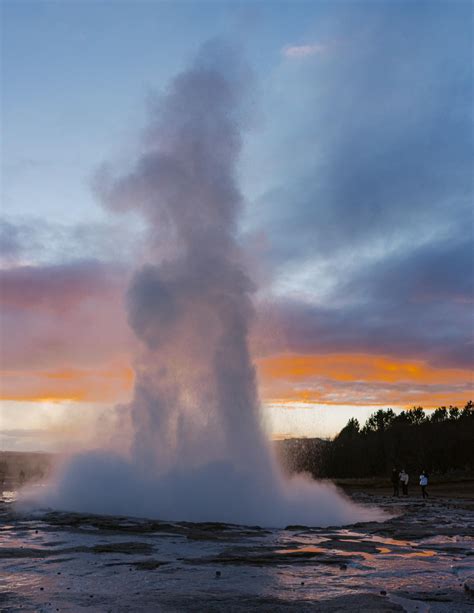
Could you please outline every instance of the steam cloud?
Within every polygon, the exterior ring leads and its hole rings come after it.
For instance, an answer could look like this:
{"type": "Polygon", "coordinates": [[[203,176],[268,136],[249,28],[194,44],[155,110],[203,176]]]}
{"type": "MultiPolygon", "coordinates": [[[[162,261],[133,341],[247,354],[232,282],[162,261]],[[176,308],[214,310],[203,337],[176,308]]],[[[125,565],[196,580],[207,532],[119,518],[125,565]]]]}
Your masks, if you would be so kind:
{"type": "Polygon", "coordinates": [[[135,366],[136,384],[130,410],[134,435],[129,459],[102,452],[75,457],[47,497],[49,506],[80,511],[156,516],[163,519],[252,523],[277,526],[293,523],[320,525],[347,523],[376,516],[375,511],[358,508],[329,485],[316,484],[301,477],[288,481],[281,476],[262,434],[255,371],[250,357],[247,339],[253,311],[251,300],[252,284],[243,268],[236,232],[243,199],[236,181],[236,164],[241,146],[244,117],[242,110],[249,76],[236,53],[215,43],[204,45],[191,68],[177,77],[155,110],[146,133],[146,146],[130,172],[118,178],[102,177],[100,192],[107,206],[118,211],[134,210],[143,216],[150,230],[151,260],[135,274],[127,294],[129,323],[142,344],[135,366]]]}

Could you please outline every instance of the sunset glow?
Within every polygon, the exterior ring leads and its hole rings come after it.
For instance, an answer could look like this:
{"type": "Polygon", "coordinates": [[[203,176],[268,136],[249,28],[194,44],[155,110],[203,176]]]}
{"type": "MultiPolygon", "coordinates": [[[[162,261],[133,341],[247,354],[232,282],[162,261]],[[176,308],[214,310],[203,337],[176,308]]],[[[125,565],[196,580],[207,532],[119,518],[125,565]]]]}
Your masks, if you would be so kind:
{"type": "Polygon", "coordinates": [[[313,611],[471,611],[473,602],[474,414],[474,242],[472,0],[143,0],[0,0],[0,605],[3,611],[192,612],[313,611]]]}
{"type": "Polygon", "coordinates": [[[2,375],[1,400],[27,401],[34,402],[48,401],[113,402],[126,401],[133,386],[134,374],[132,367],[124,364],[113,364],[108,366],[91,369],[70,368],[66,370],[4,371],[2,375]]]}
{"type": "MultiPolygon", "coordinates": [[[[354,405],[383,405],[410,406],[415,402],[427,408],[465,402],[472,380],[470,370],[447,368],[435,368],[420,361],[404,361],[384,356],[361,354],[300,355],[290,354],[281,354],[256,360],[263,402],[301,402],[346,405],[350,398],[354,405]]],[[[131,364],[123,360],[92,369],[71,368],[60,370],[4,371],[2,375],[1,400],[38,401],[46,400],[92,402],[125,402],[133,386],[134,372],[131,364]]]]}
{"type": "MultiPolygon", "coordinates": [[[[181,250],[181,241],[193,239],[203,219],[216,224],[222,237],[229,217],[218,218],[221,209],[202,194],[221,188],[223,164],[239,151],[219,205],[236,207],[229,227],[241,253],[227,258],[249,278],[248,335],[259,386],[259,400],[272,419],[271,435],[317,435],[317,419],[324,414],[325,434],[334,436],[351,410],[362,419],[371,407],[463,406],[473,395],[472,125],[472,87],[467,69],[473,50],[464,3],[409,8],[382,2],[371,8],[349,2],[342,12],[329,3],[315,2],[280,13],[269,3],[253,3],[251,13],[236,3],[185,3],[177,9],[170,3],[122,3],[119,11],[105,3],[6,2],[4,11],[2,77],[9,85],[2,97],[2,218],[0,222],[0,418],[11,442],[20,430],[31,430],[31,415],[39,404],[43,433],[48,429],[47,413],[54,406],[91,415],[130,401],[140,364],[140,347],[148,329],[134,330],[129,287],[136,271],[151,263],[160,266],[181,250]],[[155,153],[176,145],[168,132],[174,110],[164,122],[167,128],[143,130],[159,113],[162,98],[204,42],[222,38],[235,46],[239,110],[233,121],[239,128],[230,145],[220,145],[217,132],[212,135],[211,159],[157,167],[155,153]],[[198,200],[204,209],[189,206],[185,237],[177,235],[169,217],[198,200]],[[192,169],[200,168],[191,190],[181,192],[192,169]],[[168,202],[174,203],[165,214],[151,208],[168,202]],[[124,167],[131,169],[122,181],[114,181],[124,167]],[[218,170],[206,176],[212,161],[218,170]]],[[[194,329],[215,325],[207,304],[196,304],[180,325],[173,345],[193,345],[194,329]]],[[[148,349],[157,348],[172,321],[167,319],[156,338],[148,339],[148,349]]],[[[197,359],[190,387],[199,388],[205,375],[197,359]]],[[[196,276],[201,284],[212,283],[217,264],[196,276]]],[[[182,367],[168,355],[167,370],[180,380],[182,367]]],[[[165,303],[164,311],[171,319],[181,305],[165,303]]],[[[196,254],[208,246],[208,236],[196,240],[196,254]]],[[[203,86],[200,93],[203,110],[208,89],[203,86]]],[[[157,312],[139,313],[144,322],[157,312]]],[[[30,445],[40,447],[42,434],[30,445]]]]}
{"type": "Polygon", "coordinates": [[[357,354],[301,355],[285,354],[259,359],[258,364],[262,385],[263,398],[268,402],[304,402],[314,404],[400,406],[410,407],[416,404],[429,408],[457,403],[463,405],[471,391],[472,379],[470,370],[447,368],[435,368],[421,361],[405,361],[385,356],[357,354]]]}

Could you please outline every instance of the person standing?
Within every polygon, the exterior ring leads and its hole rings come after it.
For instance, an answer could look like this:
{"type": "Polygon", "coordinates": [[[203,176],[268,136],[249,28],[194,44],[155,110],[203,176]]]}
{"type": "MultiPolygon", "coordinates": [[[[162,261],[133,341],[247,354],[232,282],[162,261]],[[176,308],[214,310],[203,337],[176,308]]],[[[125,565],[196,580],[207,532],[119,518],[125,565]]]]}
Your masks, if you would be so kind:
{"type": "Polygon", "coordinates": [[[392,471],[391,480],[393,487],[393,496],[399,496],[399,476],[398,472],[396,468],[393,468],[392,471]]]}
{"type": "Polygon", "coordinates": [[[408,488],[409,476],[403,468],[399,476],[400,482],[402,486],[403,495],[408,495],[408,488]]]}
{"type": "Polygon", "coordinates": [[[422,471],[422,472],[419,479],[419,481],[421,487],[423,500],[424,499],[428,497],[428,493],[426,490],[426,488],[428,484],[428,476],[426,472],[427,471],[422,471]]]}

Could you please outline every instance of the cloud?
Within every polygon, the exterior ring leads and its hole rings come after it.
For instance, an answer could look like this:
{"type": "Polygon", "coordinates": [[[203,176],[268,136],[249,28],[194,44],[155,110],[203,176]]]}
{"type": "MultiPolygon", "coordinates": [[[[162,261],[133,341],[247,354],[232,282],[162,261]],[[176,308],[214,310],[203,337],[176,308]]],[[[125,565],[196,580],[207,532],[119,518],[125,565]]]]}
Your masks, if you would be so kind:
{"type": "MultiPolygon", "coordinates": [[[[469,71],[472,41],[469,8],[464,2],[448,7],[440,3],[424,7],[386,4],[337,14],[337,18],[322,25],[316,40],[339,40],[338,53],[326,53],[324,62],[282,62],[265,91],[267,132],[257,134],[264,150],[262,157],[247,158],[247,166],[258,175],[258,189],[248,212],[249,235],[259,237],[258,266],[266,265],[257,322],[252,335],[255,356],[292,352],[299,355],[372,354],[407,363],[416,359],[434,368],[469,368],[472,364],[473,233],[472,204],[472,85],[469,71]]],[[[122,307],[122,267],[139,256],[134,246],[138,232],[127,236],[128,217],[116,232],[109,223],[69,228],[40,220],[6,220],[0,228],[0,249],[7,265],[36,261],[40,265],[2,272],[2,360],[9,371],[31,368],[33,372],[58,372],[65,367],[83,368],[91,357],[95,364],[104,364],[129,346],[129,334],[122,307]],[[83,253],[109,262],[105,264],[73,262],[83,253]],[[115,269],[114,257],[126,262],[115,269]]],[[[99,176],[96,187],[112,209],[130,210],[136,206],[149,217],[155,214],[153,181],[160,181],[160,193],[169,197],[181,168],[151,151],[140,159],[135,171],[118,182],[99,176]]],[[[293,60],[325,52],[324,44],[288,45],[281,53],[293,60]]],[[[165,219],[156,220],[155,239],[173,244],[176,238],[165,219]]],[[[348,399],[351,384],[355,399],[370,379],[363,383],[347,382],[344,394],[348,399]]],[[[206,88],[198,100],[205,108],[206,88]]]]}
{"type": "Polygon", "coordinates": [[[473,396],[472,384],[468,381],[464,384],[448,385],[425,384],[411,385],[404,383],[397,383],[385,384],[371,381],[349,382],[340,382],[324,378],[315,378],[300,386],[280,385],[279,395],[269,396],[268,401],[272,403],[280,403],[290,405],[295,402],[311,405],[336,405],[402,407],[410,408],[414,406],[422,406],[426,408],[433,408],[452,405],[463,407],[473,396]]]}
{"type": "MultiPolygon", "coordinates": [[[[282,296],[276,300],[260,303],[252,337],[253,354],[259,358],[292,352],[311,365],[312,375],[337,380],[336,371],[344,372],[348,382],[344,392],[347,401],[351,381],[355,382],[361,366],[349,356],[356,354],[382,356],[400,366],[389,372],[402,381],[407,371],[399,365],[409,365],[415,360],[421,360],[425,371],[430,366],[442,385],[449,386],[449,381],[443,380],[443,368],[469,369],[472,365],[473,348],[470,336],[472,320],[472,262],[469,242],[449,241],[425,246],[381,260],[339,279],[322,305],[282,296]],[[330,370],[335,358],[341,354],[347,356],[330,370]],[[312,354],[321,356],[317,364],[308,359],[312,354]]],[[[35,399],[42,397],[99,400],[123,399],[131,384],[127,365],[132,349],[132,340],[123,305],[128,273],[117,265],[89,261],[51,266],[21,267],[0,271],[0,300],[2,308],[0,331],[2,339],[1,360],[3,371],[2,394],[4,398],[35,399]]],[[[363,367],[365,386],[377,380],[376,372],[363,367]]],[[[272,397],[275,387],[274,376],[272,388],[262,390],[264,400],[272,397]]],[[[354,400],[360,396],[362,383],[353,384],[354,400]]],[[[154,280],[149,278],[147,288],[154,291],[154,280]]],[[[417,383],[434,383],[423,376],[417,383]]],[[[287,373],[282,369],[282,381],[286,385],[287,373]]],[[[469,372],[464,370],[465,380],[469,382],[469,372]]],[[[328,402],[327,393],[319,397],[328,402]]],[[[453,386],[463,381],[450,381],[453,386]]]]}
{"type": "Polygon", "coordinates": [[[451,404],[464,405],[473,393],[473,389],[470,370],[449,368],[435,368],[420,360],[410,360],[370,354],[290,354],[289,353],[264,357],[258,361],[259,376],[263,398],[270,403],[290,403],[295,401],[324,404],[382,405],[407,406],[418,404],[428,407],[451,404]]]}
{"type": "Polygon", "coordinates": [[[456,306],[449,304],[427,305],[420,302],[407,305],[402,303],[380,303],[372,300],[367,303],[346,305],[337,308],[292,301],[271,304],[261,311],[256,343],[262,352],[271,353],[290,351],[298,353],[319,353],[323,354],[337,352],[365,353],[423,360],[434,366],[468,368],[472,367],[473,347],[470,335],[472,316],[468,306],[458,302],[456,306]]]}
{"type": "Polygon", "coordinates": [[[464,305],[469,309],[474,299],[474,270],[473,247],[470,237],[459,236],[449,240],[433,242],[419,247],[413,247],[390,257],[381,259],[370,266],[358,270],[346,283],[342,283],[338,291],[348,293],[356,300],[375,300],[379,303],[404,304],[421,304],[423,308],[427,305],[434,308],[442,304],[455,306],[464,305]]]}
{"type": "Polygon", "coordinates": [[[123,292],[128,279],[127,271],[119,266],[93,261],[83,261],[74,263],[39,266],[25,266],[0,270],[0,301],[1,307],[0,326],[1,348],[0,357],[2,370],[24,370],[63,369],[70,366],[90,367],[129,351],[131,342],[123,305],[123,292]]]}
{"type": "Polygon", "coordinates": [[[117,221],[92,222],[76,224],[57,223],[33,216],[25,217],[10,216],[0,220],[0,265],[6,268],[33,263],[37,264],[72,263],[82,258],[85,252],[89,258],[98,260],[128,262],[142,255],[143,249],[142,230],[137,220],[129,219],[124,223],[117,221]]]}
{"type": "Polygon", "coordinates": [[[342,271],[320,302],[298,299],[297,295],[282,295],[261,305],[255,339],[256,350],[263,355],[288,351],[307,354],[360,353],[391,356],[398,359],[420,359],[434,367],[471,369],[473,363],[474,351],[472,335],[473,326],[472,305],[474,297],[473,285],[474,267],[472,247],[469,236],[453,240],[438,241],[376,259],[371,265],[349,267],[347,272],[342,271]]]}
{"type": "Polygon", "coordinates": [[[0,257],[4,260],[8,261],[16,259],[21,248],[20,236],[20,232],[19,228],[5,220],[0,220],[0,257]]]}
{"type": "MultiPolygon", "coordinates": [[[[133,371],[125,357],[109,358],[108,363],[97,365],[91,368],[72,368],[52,370],[2,371],[1,399],[9,401],[25,401],[32,402],[45,401],[104,402],[114,403],[127,401],[130,397],[133,384],[133,371]]],[[[71,360],[72,356],[66,356],[71,360]]]]}
{"type": "Polygon", "coordinates": [[[337,54],[328,54],[324,63],[283,64],[273,76],[273,88],[268,90],[272,110],[268,132],[280,134],[262,160],[253,160],[252,167],[261,168],[258,185],[262,188],[254,203],[257,213],[251,230],[264,233],[266,266],[269,271],[266,294],[262,299],[260,330],[256,342],[260,351],[307,353],[368,353],[425,361],[433,366],[469,368],[472,364],[473,235],[472,200],[472,84],[467,67],[470,63],[472,39],[467,5],[418,7],[397,4],[345,12],[323,27],[324,40],[343,40],[337,54]]]}
{"type": "Polygon", "coordinates": [[[283,65],[273,76],[267,104],[273,109],[269,115],[267,132],[278,134],[278,140],[270,143],[264,160],[253,160],[253,166],[261,168],[259,182],[263,187],[255,203],[258,214],[254,222],[265,229],[272,247],[268,254],[275,266],[287,266],[295,260],[330,257],[345,252],[365,249],[368,242],[383,242],[386,247],[429,240],[454,226],[460,234],[472,220],[470,209],[472,190],[472,129],[471,120],[472,88],[469,70],[472,40],[467,5],[458,4],[452,11],[440,5],[425,11],[384,6],[369,12],[359,9],[325,27],[325,38],[344,40],[339,53],[328,55],[324,64],[283,65]]]}
{"type": "Polygon", "coordinates": [[[327,52],[329,46],[319,43],[312,43],[314,44],[294,45],[287,45],[282,48],[281,52],[284,57],[291,59],[299,59],[327,52]]]}

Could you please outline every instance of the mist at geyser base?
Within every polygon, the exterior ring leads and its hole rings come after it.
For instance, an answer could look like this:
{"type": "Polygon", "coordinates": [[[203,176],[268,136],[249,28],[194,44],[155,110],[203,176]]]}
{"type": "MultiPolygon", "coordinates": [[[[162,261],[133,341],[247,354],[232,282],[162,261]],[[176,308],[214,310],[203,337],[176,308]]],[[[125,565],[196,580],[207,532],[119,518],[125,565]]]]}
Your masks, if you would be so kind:
{"type": "Polygon", "coordinates": [[[42,503],[57,509],[154,517],[166,520],[211,521],[280,526],[292,524],[324,525],[348,523],[380,517],[377,511],[356,506],[330,486],[301,477],[290,479],[283,478],[266,442],[260,422],[256,377],[248,349],[248,332],[253,313],[251,295],[253,287],[244,269],[236,234],[243,200],[236,181],[236,168],[245,121],[245,100],[249,84],[249,73],[236,52],[216,42],[204,45],[191,67],[173,80],[165,96],[154,106],[141,151],[129,172],[116,177],[104,172],[96,184],[105,206],[116,211],[135,211],[143,217],[149,230],[149,262],[136,272],[127,293],[128,320],[142,347],[135,361],[136,378],[133,398],[128,408],[134,434],[130,452],[126,457],[103,451],[74,456],[46,492],[42,503]]]}

